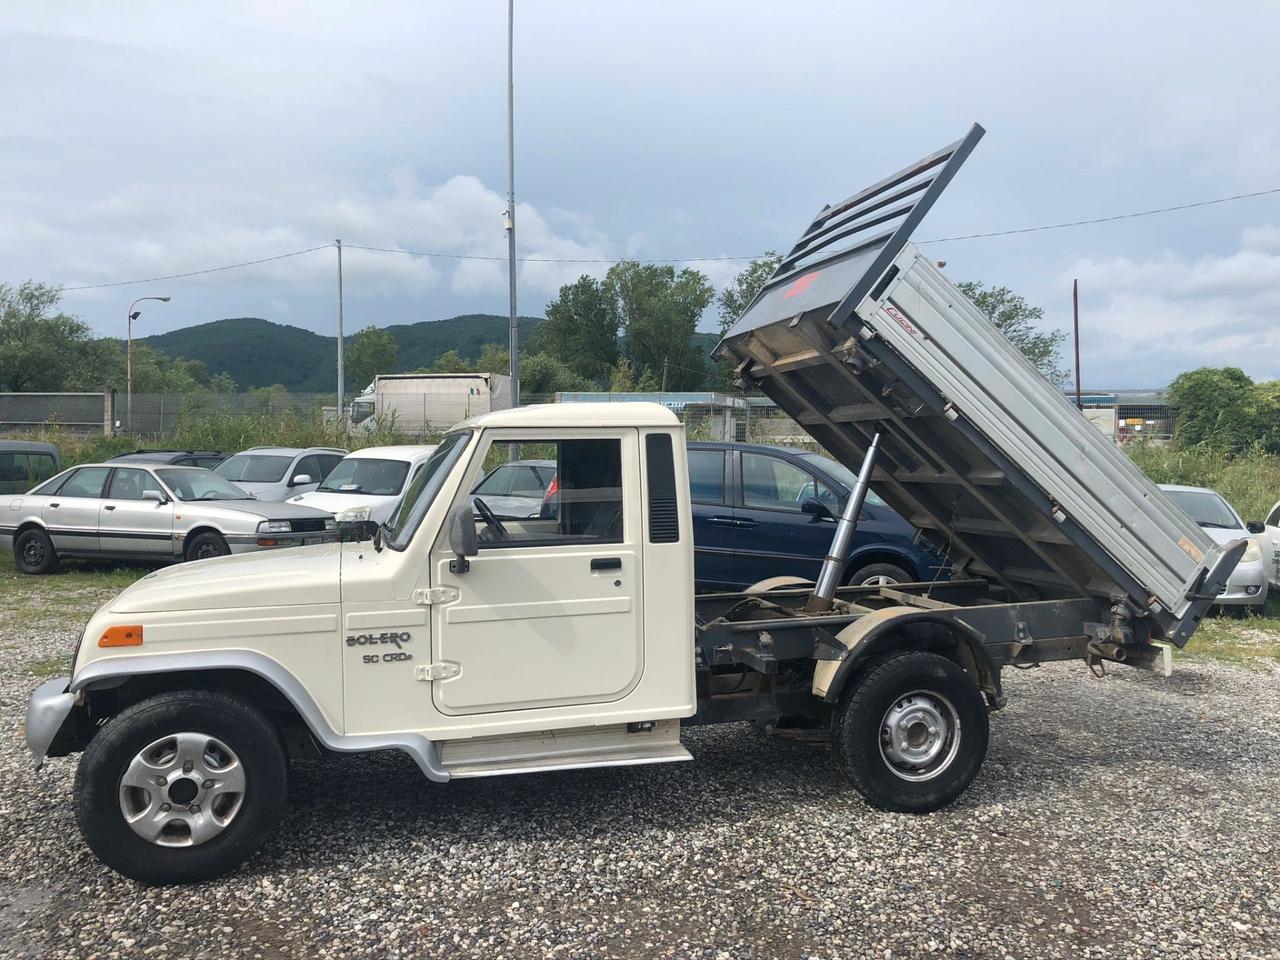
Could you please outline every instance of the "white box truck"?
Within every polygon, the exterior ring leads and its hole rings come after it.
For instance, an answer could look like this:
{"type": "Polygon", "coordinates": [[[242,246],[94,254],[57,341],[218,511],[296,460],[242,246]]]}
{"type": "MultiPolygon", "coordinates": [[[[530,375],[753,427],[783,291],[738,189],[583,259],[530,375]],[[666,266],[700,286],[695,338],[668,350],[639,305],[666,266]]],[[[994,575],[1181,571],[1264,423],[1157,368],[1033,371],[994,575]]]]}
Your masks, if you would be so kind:
{"type": "MultiPolygon", "coordinates": [[[[68,676],[40,685],[27,707],[26,740],[38,762],[83,750],[74,787],[78,821],[90,848],[114,870],[147,882],[188,882],[220,875],[254,853],[284,814],[290,754],[403,750],[431,781],[687,759],[681,725],[745,720],[829,730],[833,763],[873,806],[892,811],[930,812],[956,799],[980,772],[988,742],[988,713],[1005,705],[1001,670],[1063,659],[1167,669],[1170,645],[1185,645],[1247,546],[1244,540],[1217,546],[1020,355],[907,238],[982,132],[976,126],[967,137],[819,214],[718,348],[743,381],[762,389],[860,477],[834,525],[831,553],[816,584],[781,577],[736,594],[694,595],[692,518],[683,429],[673,413],[651,403],[563,404],[494,411],[455,425],[411,484],[395,514],[371,539],[190,563],[149,574],[103,606],[85,626],[68,676]],[[849,586],[838,581],[866,487],[867,483],[951,556],[952,578],[931,583],[849,586]],[[555,461],[556,490],[536,515],[507,516],[472,492],[486,470],[513,457],[555,461]]],[[[827,507],[815,500],[800,506],[822,521],[827,507]]]]}
{"type": "Polygon", "coordinates": [[[489,373],[433,373],[429,374],[379,374],[361,395],[352,400],[350,417],[353,429],[372,429],[375,423],[387,424],[394,418],[394,425],[403,432],[420,435],[442,431],[461,420],[511,407],[511,381],[509,376],[489,373]]]}

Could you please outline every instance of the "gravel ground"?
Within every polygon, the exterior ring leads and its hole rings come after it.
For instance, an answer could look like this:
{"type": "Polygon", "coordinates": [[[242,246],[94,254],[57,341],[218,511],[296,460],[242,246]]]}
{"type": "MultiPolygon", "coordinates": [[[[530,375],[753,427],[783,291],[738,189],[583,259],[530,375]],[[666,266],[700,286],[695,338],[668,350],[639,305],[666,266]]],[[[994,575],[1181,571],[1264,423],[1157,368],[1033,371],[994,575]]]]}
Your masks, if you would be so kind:
{"type": "Polygon", "coordinates": [[[687,732],[693,763],[431,785],[396,754],[345,758],[295,766],[289,815],[263,852],[230,878],[196,887],[149,890],[111,873],[92,857],[78,835],[70,800],[75,758],[56,760],[34,774],[19,737],[27,693],[74,640],[68,630],[0,628],[0,955],[23,957],[706,957],[710,958],[903,957],[1280,957],[1280,668],[1182,662],[1168,681],[1121,667],[1096,680],[1079,663],[1009,674],[1010,707],[992,717],[992,747],[980,779],[958,805],[932,816],[913,817],[875,812],[836,779],[821,747],[758,739],[742,724],[687,732]]]}

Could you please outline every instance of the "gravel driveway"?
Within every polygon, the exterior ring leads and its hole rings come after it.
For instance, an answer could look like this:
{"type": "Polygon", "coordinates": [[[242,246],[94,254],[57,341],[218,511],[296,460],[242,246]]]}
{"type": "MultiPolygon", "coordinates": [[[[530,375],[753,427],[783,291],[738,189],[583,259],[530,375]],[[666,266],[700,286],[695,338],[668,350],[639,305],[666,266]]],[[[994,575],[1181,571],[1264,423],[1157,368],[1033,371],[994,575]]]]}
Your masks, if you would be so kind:
{"type": "Polygon", "coordinates": [[[75,758],[55,760],[34,774],[19,738],[27,692],[74,643],[69,631],[25,627],[0,634],[0,955],[27,957],[724,957],[1280,957],[1280,669],[1183,662],[1169,681],[1120,667],[1097,681],[1079,663],[1006,674],[1011,706],[992,717],[992,750],[976,786],[954,808],[923,818],[872,811],[834,776],[821,747],[759,739],[743,725],[689,731],[692,763],[430,785],[407,759],[392,755],[345,758],[295,766],[289,815],[264,851],[229,879],[190,888],[146,889],[109,872],[92,857],[78,835],[70,800],[75,758]]]}

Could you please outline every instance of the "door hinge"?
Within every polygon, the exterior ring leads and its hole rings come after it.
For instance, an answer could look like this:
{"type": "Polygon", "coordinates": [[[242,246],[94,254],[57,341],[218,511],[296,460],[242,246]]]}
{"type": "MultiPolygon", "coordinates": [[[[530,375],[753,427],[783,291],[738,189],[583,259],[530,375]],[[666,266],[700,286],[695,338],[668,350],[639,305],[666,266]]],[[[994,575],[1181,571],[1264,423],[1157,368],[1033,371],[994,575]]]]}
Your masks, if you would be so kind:
{"type": "Polygon", "coordinates": [[[428,606],[437,604],[453,602],[459,598],[459,591],[452,587],[441,586],[431,588],[417,589],[412,592],[412,601],[417,605],[428,606]]]}
{"type": "Polygon", "coordinates": [[[414,668],[414,677],[416,681],[427,682],[454,678],[460,674],[460,664],[454,662],[444,661],[438,663],[419,665],[414,668]]]}

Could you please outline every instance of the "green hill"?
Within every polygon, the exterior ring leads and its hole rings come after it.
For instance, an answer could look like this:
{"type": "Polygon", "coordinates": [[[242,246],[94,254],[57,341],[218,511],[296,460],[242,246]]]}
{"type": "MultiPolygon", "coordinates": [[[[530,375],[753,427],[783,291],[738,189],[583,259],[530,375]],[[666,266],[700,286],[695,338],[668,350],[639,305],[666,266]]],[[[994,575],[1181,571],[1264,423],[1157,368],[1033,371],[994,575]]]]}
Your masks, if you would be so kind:
{"type": "MultiPolygon", "coordinates": [[[[331,390],[336,362],[336,338],[262,319],[245,317],[223,319],[144,338],[140,342],[167,356],[203,361],[210,374],[228,373],[241,390],[280,384],[292,391],[315,392],[331,390]]],[[[437,357],[451,349],[468,358],[476,359],[485,343],[507,343],[509,322],[505,316],[480,314],[385,327],[397,341],[397,372],[408,371],[431,365],[437,357]]],[[[520,317],[520,336],[526,343],[541,318],[520,317]]],[[[348,384],[349,389],[360,390],[364,384],[348,384]]]]}

